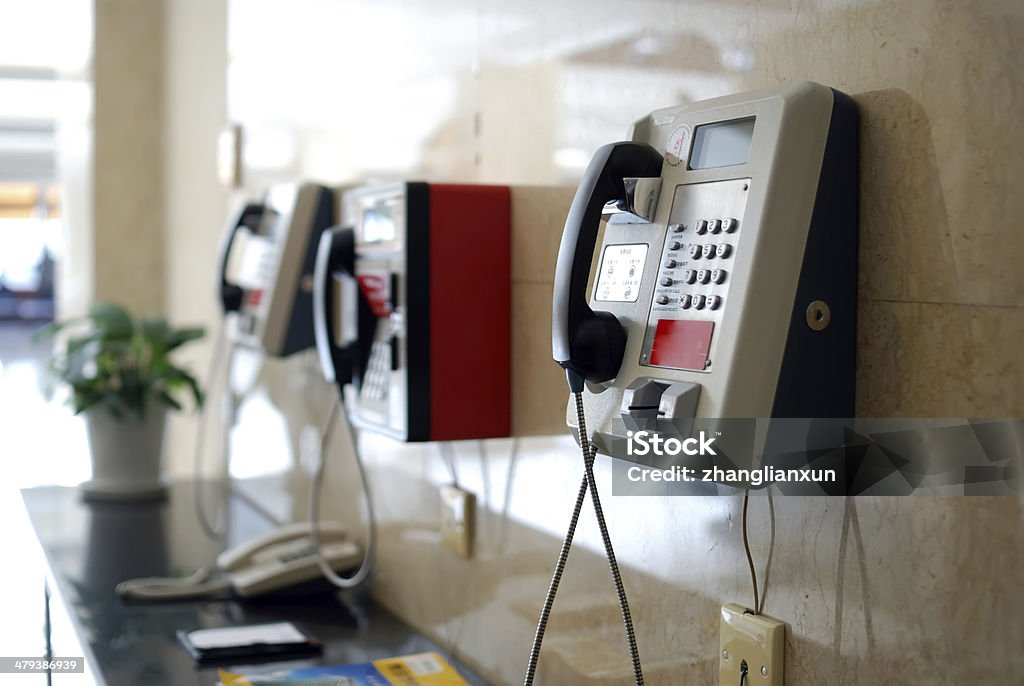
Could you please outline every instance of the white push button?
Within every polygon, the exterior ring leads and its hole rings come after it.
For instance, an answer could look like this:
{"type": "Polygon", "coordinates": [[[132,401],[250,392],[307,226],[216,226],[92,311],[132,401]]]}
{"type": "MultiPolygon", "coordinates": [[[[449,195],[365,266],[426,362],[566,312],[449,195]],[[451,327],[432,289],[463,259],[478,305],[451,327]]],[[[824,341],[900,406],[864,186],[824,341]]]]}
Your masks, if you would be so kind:
{"type": "Polygon", "coordinates": [[[702,253],[702,249],[700,245],[695,244],[691,244],[689,248],[689,254],[691,258],[696,259],[700,258],[702,253]]]}
{"type": "Polygon", "coordinates": [[[657,304],[663,305],[668,303],[669,301],[669,297],[665,295],[659,295],[656,299],[657,304]]]}
{"type": "Polygon", "coordinates": [[[676,251],[674,250],[679,250],[681,247],[681,243],[677,241],[671,241],[668,246],[669,250],[676,251]]]}
{"type": "Polygon", "coordinates": [[[686,269],[683,274],[683,281],[688,284],[693,284],[696,279],[696,270],[686,269]]]}
{"type": "Polygon", "coordinates": [[[696,277],[696,281],[702,284],[707,284],[710,279],[710,270],[701,269],[697,271],[696,277]]]}
{"type": "Polygon", "coordinates": [[[722,220],[722,227],[723,231],[727,233],[731,233],[735,232],[738,227],[738,221],[734,218],[726,218],[722,220]]]}
{"type": "Polygon", "coordinates": [[[692,301],[692,305],[694,308],[699,310],[704,308],[705,302],[705,296],[701,295],[694,295],[692,301]]]}
{"type": "Polygon", "coordinates": [[[687,309],[690,308],[692,299],[691,295],[685,294],[680,297],[680,304],[683,309],[687,309]]]}
{"type": "Polygon", "coordinates": [[[702,257],[708,259],[714,257],[716,252],[716,247],[710,244],[702,246],[702,257]]]}
{"type": "Polygon", "coordinates": [[[721,221],[717,219],[713,219],[708,221],[708,231],[713,234],[717,234],[721,232],[722,228],[721,221]]]}
{"type": "Polygon", "coordinates": [[[710,278],[712,282],[716,284],[720,284],[724,282],[726,277],[726,271],[722,269],[715,269],[711,271],[710,278]]]}
{"type": "Polygon", "coordinates": [[[721,302],[721,297],[717,295],[709,295],[706,299],[706,305],[708,309],[712,310],[716,310],[720,306],[721,302]]]}
{"type": "Polygon", "coordinates": [[[660,284],[663,286],[672,286],[674,282],[674,280],[670,277],[664,277],[660,279],[660,284]]]}
{"type": "Polygon", "coordinates": [[[667,259],[664,263],[664,267],[668,269],[672,269],[678,266],[677,260],[672,259],[667,259]]]}
{"type": "Polygon", "coordinates": [[[704,235],[707,231],[708,222],[702,219],[695,222],[695,230],[698,235],[704,235]]]}
{"type": "Polygon", "coordinates": [[[718,258],[727,258],[731,253],[731,245],[727,244],[718,244],[715,249],[715,253],[718,258]]]}
{"type": "Polygon", "coordinates": [[[685,229],[685,225],[680,223],[672,224],[669,227],[671,231],[677,233],[681,232],[685,229]]]}

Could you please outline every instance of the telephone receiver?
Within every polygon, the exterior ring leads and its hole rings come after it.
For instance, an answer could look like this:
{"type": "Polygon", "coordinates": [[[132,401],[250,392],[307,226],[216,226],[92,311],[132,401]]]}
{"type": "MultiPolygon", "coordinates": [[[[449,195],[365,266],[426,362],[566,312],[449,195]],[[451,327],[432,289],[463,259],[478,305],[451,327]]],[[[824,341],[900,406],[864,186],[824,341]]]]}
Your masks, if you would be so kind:
{"type": "Polygon", "coordinates": [[[592,310],[588,303],[587,286],[602,214],[607,203],[614,203],[618,211],[633,211],[642,199],[637,197],[637,180],[660,176],[664,158],[652,146],[643,143],[618,142],[603,146],[596,151],[575,194],[563,231],[555,270],[552,316],[552,350],[554,360],[565,369],[571,393],[583,392],[584,381],[601,382],[615,378],[621,365],[626,343],[626,333],[616,316],[609,312],[592,310]]]}
{"type": "Polygon", "coordinates": [[[313,313],[314,335],[319,362],[325,379],[338,385],[339,389],[350,382],[359,389],[368,363],[376,319],[371,307],[359,287],[355,274],[355,230],[351,227],[336,226],[325,230],[321,235],[315,261],[313,277],[313,313]]]}
{"type": "MultiPolygon", "coordinates": [[[[312,544],[309,521],[286,525],[222,553],[217,558],[217,566],[225,575],[238,595],[245,597],[256,596],[291,586],[315,581],[321,578],[318,556],[312,544]]],[[[362,559],[362,554],[358,545],[348,539],[347,530],[340,523],[325,521],[318,524],[320,554],[334,571],[341,571],[357,567],[362,559]]]]}
{"type": "Polygon", "coordinates": [[[261,203],[246,203],[236,212],[228,223],[223,236],[219,252],[219,294],[223,313],[236,312],[240,310],[244,301],[244,290],[241,286],[228,282],[227,275],[229,258],[235,239],[243,228],[254,232],[259,225],[266,210],[265,205],[261,203]]]}

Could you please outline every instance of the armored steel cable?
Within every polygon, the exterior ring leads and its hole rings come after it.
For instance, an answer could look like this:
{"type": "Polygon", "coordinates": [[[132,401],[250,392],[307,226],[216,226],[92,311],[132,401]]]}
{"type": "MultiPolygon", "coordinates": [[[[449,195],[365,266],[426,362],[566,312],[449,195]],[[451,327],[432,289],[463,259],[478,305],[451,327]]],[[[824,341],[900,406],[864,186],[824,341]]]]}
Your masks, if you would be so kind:
{"type": "Polygon", "coordinates": [[[585,473],[574,506],[570,522],[542,608],[524,680],[524,686],[532,686],[549,617],[571,547],[583,501],[589,489],[591,498],[620,607],[630,654],[635,686],[643,686],[644,682],[641,663],[627,598],[603,512],[593,469],[597,449],[591,444],[587,430],[582,392],[573,392],[585,473]]]}

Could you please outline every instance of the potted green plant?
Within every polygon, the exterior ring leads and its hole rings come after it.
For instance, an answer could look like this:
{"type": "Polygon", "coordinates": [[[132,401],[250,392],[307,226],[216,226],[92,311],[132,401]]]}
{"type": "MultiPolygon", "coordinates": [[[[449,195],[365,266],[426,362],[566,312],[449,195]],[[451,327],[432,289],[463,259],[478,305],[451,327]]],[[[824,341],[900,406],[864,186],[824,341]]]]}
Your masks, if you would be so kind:
{"type": "Polygon", "coordinates": [[[86,316],[48,325],[37,334],[37,339],[59,337],[50,365],[52,375],[70,390],[69,402],[75,413],[85,417],[92,461],[92,479],[81,486],[86,498],[131,500],[163,496],[165,489],[160,477],[162,444],[167,409],[183,409],[183,396],[190,396],[196,408],[203,402],[203,394],[195,376],[172,361],[171,354],[186,343],[203,338],[203,328],[172,328],[164,318],[134,318],[124,308],[110,302],[97,302],[90,307],[86,316]]]}

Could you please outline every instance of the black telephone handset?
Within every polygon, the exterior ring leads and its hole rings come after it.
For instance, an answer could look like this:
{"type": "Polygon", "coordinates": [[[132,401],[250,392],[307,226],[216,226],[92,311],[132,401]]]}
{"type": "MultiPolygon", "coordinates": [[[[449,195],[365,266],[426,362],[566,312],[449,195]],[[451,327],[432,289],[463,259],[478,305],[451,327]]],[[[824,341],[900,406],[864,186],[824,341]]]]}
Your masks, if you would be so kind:
{"type": "Polygon", "coordinates": [[[223,313],[236,312],[241,309],[245,296],[244,289],[236,284],[230,283],[227,278],[228,261],[233,244],[242,227],[254,231],[258,228],[266,207],[260,203],[246,203],[238,211],[229,222],[221,243],[219,255],[219,296],[223,313]]]}
{"type": "Polygon", "coordinates": [[[370,351],[370,341],[367,332],[372,331],[375,318],[371,309],[355,280],[355,232],[353,228],[337,226],[325,230],[321,235],[314,266],[313,309],[315,343],[322,370],[327,381],[336,383],[340,388],[352,382],[358,389],[366,369],[370,351]],[[354,306],[356,310],[355,332],[351,332],[348,339],[339,341],[332,320],[332,316],[342,316],[344,308],[354,306]],[[333,277],[340,272],[350,283],[353,302],[337,303],[333,277]]]}
{"type": "Polygon", "coordinates": [[[647,178],[660,176],[663,158],[652,146],[642,143],[618,142],[599,147],[587,168],[575,195],[566,221],[557,259],[554,283],[552,321],[552,356],[566,371],[571,392],[582,392],[585,380],[596,382],[606,381],[615,377],[621,364],[626,342],[625,331],[615,315],[609,312],[592,310],[588,303],[587,283],[603,210],[608,202],[615,201],[621,209],[625,209],[626,197],[624,178],[647,178]]]}

